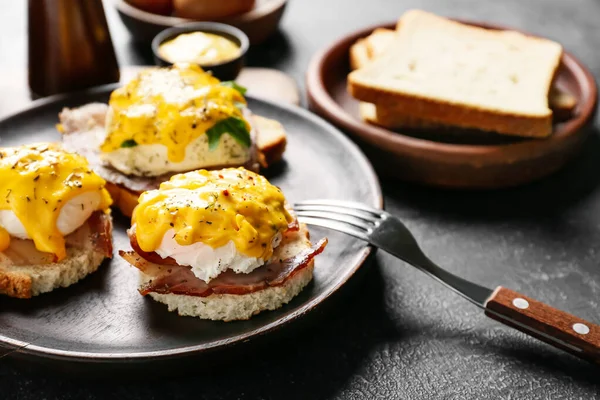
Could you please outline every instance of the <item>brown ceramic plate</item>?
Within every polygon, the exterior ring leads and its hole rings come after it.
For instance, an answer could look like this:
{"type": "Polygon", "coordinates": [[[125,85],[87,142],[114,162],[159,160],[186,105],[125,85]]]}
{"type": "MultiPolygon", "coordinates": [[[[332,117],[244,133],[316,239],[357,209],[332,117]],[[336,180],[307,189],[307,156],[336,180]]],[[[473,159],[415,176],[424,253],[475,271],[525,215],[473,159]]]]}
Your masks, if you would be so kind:
{"type": "MultiPolygon", "coordinates": [[[[288,0],[257,0],[254,9],[241,15],[217,21],[235,26],[248,35],[251,44],[260,44],[276,31],[284,12],[288,0]]],[[[131,33],[136,41],[150,45],[152,40],[158,33],[167,28],[186,23],[197,22],[197,20],[155,14],[144,11],[131,5],[124,0],[114,0],[119,15],[125,25],[131,33]]]]}
{"type": "MultiPolygon", "coordinates": [[[[498,188],[523,184],[545,176],[559,169],[580,149],[589,132],[588,122],[592,120],[596,107],[597,90],[595,81],[590,71],[569,53],[565,51],[556,85],[577,98],[577,105],[573,118],[554,125],[554,132],[548,139],[538,140],[499,137],[489,140],[468,141],[461,137],[461,142],[442,142],[439,135],[436,139],[417,137],[368,124],[360,119],[358,111],[358,102],[346,92],[346,78],[349,72],[349,48],[358,39],[367,36],[377,27],[394,28],[396,23],[360,30],[345,36],[315,56],[310,64],[306,78],[309,104],[311,109],[351,134],[363,147],[380,173],[385,176],[437,186],[461,188],[498,188]]],[[[462,21],[489,29],[505,29],[498,26],[462,21]]]]}
{"type": "MultiPolygon", "coordinates": [[[[72,286],[25,300],[0,297],[0,347],[5,347],[12,355],[65,367],[98,365],[113,368],[141,367],[171,360],[181,366],[183,356],[207,357],[213,353],[237,353],[243,343],[257,339],[308,314],[342,287],[359,268],[371,250],[365,243],[334,232],[311,228],[311,237],[316,240],[327,235],[329,244],[324,252],[316,258],[314,279],[300,295],[278,310],[264,312],[247,321],[223,323],[178,316],[167,311],[166,306],[143,297],[136,290],[140,280],[137,271],[118,256],[102,265],[98,271],[72,286]]],[[[294,106],[284,106],[248,97],[249,106],[255,113],[281,121],[288,134],[288,143],[283,162],[269,169],[266,174],[271,182],[281,187],[290,202],[313,198],[336,198],[359,201],[377,207],[382,207],[382,197],[377,179],[368,161],[356,146],[338,130],[312,113],[294,106]]],[[[76,106],[95,101],[106,102],[115,85],[81,93],[40,100],[27,109],[0,121],[0,142],[5,146],[42,141],[61,140],[55,128],[58,112],[65,106],[76,106]]],[[[125,230],[129,227],[129,220],[114,212],[114,250],[130,248],[125,230]]]]}

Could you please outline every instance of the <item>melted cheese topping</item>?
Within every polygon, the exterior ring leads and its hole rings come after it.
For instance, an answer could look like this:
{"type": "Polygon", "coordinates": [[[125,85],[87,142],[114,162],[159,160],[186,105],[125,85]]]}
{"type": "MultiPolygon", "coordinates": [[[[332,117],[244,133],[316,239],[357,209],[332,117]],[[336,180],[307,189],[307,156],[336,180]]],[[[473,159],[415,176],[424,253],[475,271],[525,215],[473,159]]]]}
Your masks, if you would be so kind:
{"type": "Polygon", "coordinates": [[[201,32],[193,32],[179,35],[173,39],[161,44],[158,49],[159,55],[171,63],[182,62],[196,63],[204,65],[212,65],[231,60],[239,56],[241,52],[240,47],[230,39],[216,34],[201,32]]]}
{"type": "Polygon", "coordinates": [[[134,210],[133,219],[138,244],[143,251],[152,252],[159,248],[167,231],[174,229],[173,237],[178,245],[190,245],[199,241],[215,249],[224,246],[231,241],[242,255],[268,260],[273,252],[274,238],[285,230],[293,218],[285,208],[285,198],[280,189],[268,182],[266,178],[242,168],[215,171],[200,170],[173,176],[170,180],[161,184],[160,189],[146,192],[140,196],[138,205],[134,210]]]}
{"type": "MultiPolygon", "coordinates": [[[[91,170],[86,159],[78,155],[65,152],[56,144],[35,144],[0,150],[0,210],[11,210],[24,227],[28,237],[32,239],[38,250],[54,254],[59,261],[65,258],[66,253],[64,237],[57,225],[57,220],[64,205],[79,195],[91,192],[99,193],[101,199],[96,209],[107,211],[112,201],[105,187],[105,181],[91,170]]],[[[5,250],[10,244],[10,234],[0,226],[0,251],[5,250]]]]}
{"type": "Polygon", "coordinates": [[[233,88],[220,85],[220,81],[193,64],[176,64],[172,68],[150,69],[143,71],[125,86],[114,91],[110,97],[105,139],[100,148],[102,152],[112,152],[120,149],[144,145],[158,144],[166,147],[168,161],[181,163],[185,158],[187,146],[218,122],[227,118],[234,117],[242,119],[250,132],[250,125],[243,117],[241,105],[247,105],[243,95],[233,88]]]}

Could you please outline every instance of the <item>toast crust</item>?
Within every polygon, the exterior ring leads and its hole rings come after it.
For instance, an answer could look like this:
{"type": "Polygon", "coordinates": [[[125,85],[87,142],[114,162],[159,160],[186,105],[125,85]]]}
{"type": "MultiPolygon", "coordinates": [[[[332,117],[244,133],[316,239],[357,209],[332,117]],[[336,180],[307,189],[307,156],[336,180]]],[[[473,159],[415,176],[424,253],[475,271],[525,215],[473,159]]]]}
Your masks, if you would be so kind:
{"type": "MultiPolygon", "coordinates": [[[[98,244],[100,240],[107,240],[111,241],[112,223],[109,215],[105,215],[107,226],[107,232],[91,231],[91,236],[86,237],[87,241],[81,245],[67,245],[67,257],[60,262],[40,264],[18,265],[8,265],[0,262],[0,295],[25,299],[48,292],[60,287],[67,287],[77,282],[97,270],[108,255],[107,250],[112,254],[112,244],[109,249],[98,244]],[[99,238],[106,233],[109,237],[99,238]]],[[[85,225],[78,229],[88,229],[85,225]]]]}
{"type": "Polygon", "coordinates": [[[107,182],[105,187],[108,191],[113,199],[113,203],[112,207],[118,209],[123,215],[127,217],[131,217],[134,209],[138,203],[138,199],[142,192],[133,191],[124,187],[120,185],[109,182],[107,182]]]}
{"type": "Polygon", "coordinates": [[[275,120],[266,118],[258,115],[254,115],[254,120],[258,128],[259,134],[257,140],[258,157],[261,167],[266,168],[280,161],[283,157],[287,144],[287,140],[285,130],[281,123],[275,120]]]}
{"type": "MultiPolygon", "coordinates": [[[[457,127],[477,129],[496,132],[508,135],[543,138],[549,136],[552,132],[552,114],[536,116],[529,116],[512,114],[464,106],[443,101],[407,94],[403,94],[380,88],[375,89],[350,80],[348,82],[348,90],[353,97],[366,102],[384,106],[388,109],[402,109],[404,114],[439,124],[450,125],[457,127]]],[[[381,115],[378,108],[377,117],[378,123],[385,125],[391,124],[390,119],[395,117],[395,113],[391,115],[381,115]]]]}

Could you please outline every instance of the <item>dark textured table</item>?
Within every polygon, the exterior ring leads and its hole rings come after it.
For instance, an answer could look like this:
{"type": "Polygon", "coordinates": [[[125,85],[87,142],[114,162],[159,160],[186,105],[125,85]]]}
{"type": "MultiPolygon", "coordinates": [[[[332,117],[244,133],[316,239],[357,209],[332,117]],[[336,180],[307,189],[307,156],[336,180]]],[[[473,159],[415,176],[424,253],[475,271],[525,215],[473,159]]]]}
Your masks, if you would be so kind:
{"type": "MultiPolygon", "coordinates": [[[[0,399],[179,399],[190,398],[243,399],[267,398],[330,399],[501,399],[600,399],[600,368],[575,359],[484,317],[482,312],[417,271],[381,252],[352,290],[307,331],[294,334],[242,364],[216,366],[211,372],[193,372],[175,378],[135,380],[94,380],[51,376],[17,368],[5,358],[0,360],[0,399]]],[[[383,183],[388,210],[401,217],[414,232],[431,258],[454,272],[488,286],[501,284],[597,323],[600,319],[600,140],[596,132],[578,159],[550,179],[519,189],[481,193],[450,192],[416,187],[398,183],[383,183]]],[[[507,0],[503,1],[461,0],[291,0],[280,34],[265,45],[252,50],[249,64],[278,68],[293,75],[301,83],[310,57],[320,48],[345,33],[366,25],[392,20],[406,9],[417,7],[452,16],[491,21],[537,33],[558,40],[600,77],[600,3],[596,0],[507,0]]],[[[24,68],[26,50],[25,1],[3,2],[0,14],[0,67],[24,68]]],[[[149,63],[148,52],[136,50],[109,2],[106,6],[121,65],[149,63]]]]}

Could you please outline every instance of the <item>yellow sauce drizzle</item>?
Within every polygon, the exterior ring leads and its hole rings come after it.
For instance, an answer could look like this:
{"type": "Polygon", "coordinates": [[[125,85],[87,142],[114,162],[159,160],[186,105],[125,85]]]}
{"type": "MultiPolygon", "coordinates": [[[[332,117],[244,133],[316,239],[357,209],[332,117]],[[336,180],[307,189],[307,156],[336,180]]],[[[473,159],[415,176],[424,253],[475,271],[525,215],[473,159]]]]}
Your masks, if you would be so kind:
{"type": "Polygon", "coordinates": [[[272,241],[275,236],[285,230],[293,218],[285,208],[285,198],[280,189],[268,182],[266,178],[242,168],[230,168],[221,170],[211,171],[201,170],[173,176],[171,180],[161,184],[160,189],[146,192],[140,196],[138,205],[134,210],[133,219],[138,244],[143,251],[152,252],[158,248],[166,232],[172,228],[175,232],[174,240],[181,245],[190,245],[198,241],[217,249],[232,240],[238,251],[250,257],[269,259],[273,252],[272,241]]]}
{"type": "MultiPolygon", "coordinates": [[[[57,219],[64,204],[74,197],[86,192],[97,191],[101,192],[101,201],[98,209],[107,211],[112,201],[105,187],[105,181],[91,170],[86,159],[80,155],[64,152],[57,144],[42,143],[17,147],[0,149],[0,210],[11,210],[21,222],[39,251],[55,254],[57,262],[65,258],[66,254],[64,237],[57,228],[57,219]]],[[[4,228],[0,227],[0,251],[5,250],[10,244],[10,236],[4,228]]]]}
{"type": "Polygon", "coordinates": [[[247,103],[244,98],[236,89],[220,85],[220,81],[197,66],[190,64],[177,64],[171,68],[151,69],[143,71],[125,86],[116,90],[111,94],[107,122],[107,134],[101,146],[101,152],[111,152],[126,146],[146,144],[161,144],[167,147],[168,160],[172,162],[182,162],[185,157],[186,147],[218,122],[229,117],[236,117],[245,121],[249,131],[251,127],[243,117],[238,105],[247,103]]]}

